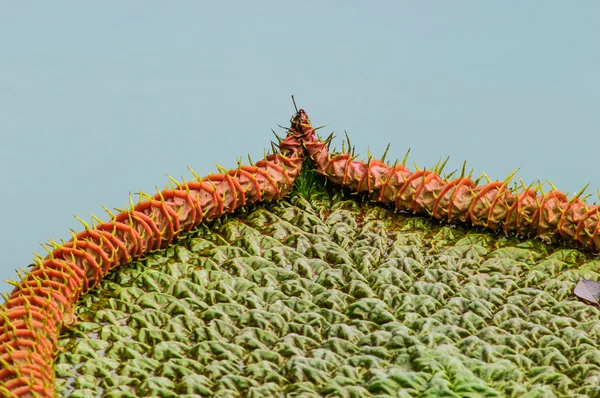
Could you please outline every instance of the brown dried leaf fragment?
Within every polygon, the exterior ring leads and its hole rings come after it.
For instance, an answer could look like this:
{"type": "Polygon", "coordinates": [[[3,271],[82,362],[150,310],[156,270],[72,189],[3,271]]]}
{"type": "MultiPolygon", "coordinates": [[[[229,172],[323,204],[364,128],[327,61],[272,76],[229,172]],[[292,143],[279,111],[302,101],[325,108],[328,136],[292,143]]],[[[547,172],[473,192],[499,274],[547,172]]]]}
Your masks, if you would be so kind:
{"type": "Polygon", "coordinates": [[[600,307],[600,282],[591,280],[581,279],[574,289],[574,294],[579,298],[596,305],[600,307]]]}

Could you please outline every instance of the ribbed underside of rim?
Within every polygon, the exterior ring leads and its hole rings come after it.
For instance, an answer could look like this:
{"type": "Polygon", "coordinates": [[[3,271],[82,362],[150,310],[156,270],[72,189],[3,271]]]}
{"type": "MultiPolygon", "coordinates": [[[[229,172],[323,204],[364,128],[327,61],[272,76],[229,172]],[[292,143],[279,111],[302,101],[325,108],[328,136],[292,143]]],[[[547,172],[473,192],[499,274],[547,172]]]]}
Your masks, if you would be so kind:
{"type": "Polygon", "coordinates": [[[272,205],[255,207],[216,222],[182,238],[168,249],[156,252],[109,275],[99,286],[82,297],[74,311],[81,321],[62,335],[56,367],[59,394],[74,397],[182,396],[255,397],[296,396],[385,397],[600,396],[600,310],[576,300],[571,291],[581,278],[598,280],[599,261],[576,250],[552,247],[535,240],[521,240],[449,225],[362,202],[360,196],[345,197],[338,192],[337,196],[306,199],[297,194],[272,205]]]}

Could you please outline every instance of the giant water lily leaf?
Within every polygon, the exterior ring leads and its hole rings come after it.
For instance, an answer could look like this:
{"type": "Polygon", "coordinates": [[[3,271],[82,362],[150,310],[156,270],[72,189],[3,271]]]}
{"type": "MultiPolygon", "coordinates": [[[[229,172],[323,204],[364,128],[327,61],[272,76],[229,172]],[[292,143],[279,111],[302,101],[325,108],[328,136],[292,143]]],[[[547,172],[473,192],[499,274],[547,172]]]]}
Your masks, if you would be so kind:
{"type": "Polygon", "coordinates": [[[600,396],[600,305],[600,269],[593,253],[562,248],[549,243],[548,232],[557,233],[555,222],[562,219],[560,235],[570,236],[580,228],[571,221],[583,208],[588,216],[577,238],[587,249],[600,247],[596,213],[575,198],[563,207],[566,196],[554,191],[538,198],[534,189],[515,197],[501,181],[478,187],[467,177],[445,182],[435,175],[442,170],[411,172],[398,163],[393,170],[381,161],[357,162],[349,153],[329,157],[327,142],[311,140],[315,133],[301,110],[299,130],[290,131],[285,158],[271,157],[253,166],[210,177],[207,184],[194,183],[135,206],[135,217],[123,212],[113,222],[82,232],[75,248],[62,245],[11,300],[10,311],[0,321],[13,327],[0,330],[0,396],[24,396],[45,387],[44,396],[88,397],[187,396],[242,397],[302,396],[403,397],[600,396]],[[304,149],[315,163],[310,170],[302,158],[304,149]],[[56,292],[43,286],[56,287],[59,279],[71,281],[56,292]],[[72,314],[78,323],[63,319],[76,301],[72,314]],[[39,341],[35,328],[52,332],[39,341]],[[591,304],[569,300],[573,292],[591,304]],[[87,251],[95,249],[103,268],[87,251]],[[54,333],[56,324],[64,326],[60,335],[54,333]],[[349,189],[331,187],[330,181],[349,189]],[[42,364],[38,353],[47,354],[42,364]],[[65,294],[73,299],[65,304],[65,294]]]}

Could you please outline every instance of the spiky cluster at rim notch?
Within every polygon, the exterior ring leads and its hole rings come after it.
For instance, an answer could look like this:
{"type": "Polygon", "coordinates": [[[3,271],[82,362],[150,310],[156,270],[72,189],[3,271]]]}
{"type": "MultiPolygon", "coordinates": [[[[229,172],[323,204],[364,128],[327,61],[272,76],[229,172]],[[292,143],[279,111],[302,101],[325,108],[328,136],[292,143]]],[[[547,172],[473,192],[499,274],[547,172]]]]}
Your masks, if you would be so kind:
{"type": "Polygon", "coordinates": [[[248,166],[240,163],[237,168],[230,170],[220,168],[221,174],[212,174],[202,178],[193,173],[196,179],[190,182],[179,182],[173,179],[175,186],[153,195],[141,194],[139,203],[117,214],[109,213],[111,220],[104,223],[95,217],[92,227],[81,220],[85,227],[84,231],[72,234],[72,239],[65,243],[51,242],[46,249],[49,253],[45,258],[37,257],[33,269],[23,276],[0,310],[0,395],[21,397],[34,396],[53,397],[55,389],[53,361],[61,328],[70,322],[73,306],[80,295],[98,284],[108,272],[148,253],[169,245],[182,231],[190,231],[203,222],[212,221],[249,204],[282,199],[292,187],[302,168],[304,151],[299,133],[295,128],[300,124],[294,117],[287,137],[279,142],[278,150],[259,161],[248,166]]]}

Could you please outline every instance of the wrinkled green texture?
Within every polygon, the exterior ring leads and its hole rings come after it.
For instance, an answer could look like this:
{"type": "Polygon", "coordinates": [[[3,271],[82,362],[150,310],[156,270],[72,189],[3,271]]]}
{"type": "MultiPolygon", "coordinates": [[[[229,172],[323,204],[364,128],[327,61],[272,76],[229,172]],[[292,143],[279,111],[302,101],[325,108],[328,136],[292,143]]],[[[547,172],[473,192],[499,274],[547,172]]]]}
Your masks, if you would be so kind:
{"type": "Polygon", "coordinates": [[[115,272],[81,299],[76,310],[82,322],[62,336],[56,370],[60,394],[75,397],[195,396],[238,397],[310,396],[363,397],[515,397],[600,396],[600,319],[598,309],[578,301],[571,293],[579,278],[598,279],[598,260],[574,250],[549,246],[535,240],[525,241],[454,226],[364,203],[361,197],[340,195],[308,199],[298,195],[265,207],[257,207],[201,228],[165,250],[154,253],[115,272]]]}

